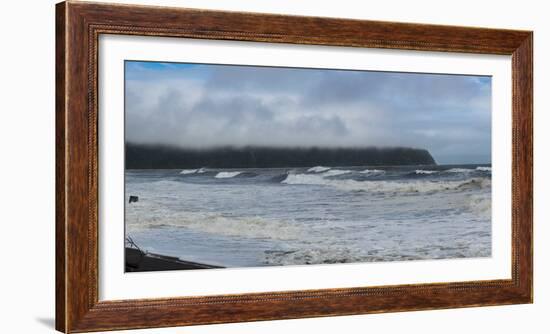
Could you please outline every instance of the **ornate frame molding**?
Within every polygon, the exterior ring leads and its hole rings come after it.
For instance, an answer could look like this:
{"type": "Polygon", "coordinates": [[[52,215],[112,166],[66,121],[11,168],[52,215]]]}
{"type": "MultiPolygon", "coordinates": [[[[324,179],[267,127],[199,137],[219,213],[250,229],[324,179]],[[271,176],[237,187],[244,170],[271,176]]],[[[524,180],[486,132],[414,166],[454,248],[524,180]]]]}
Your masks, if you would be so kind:
{"type": "Polygon", "coordinates": [[[532,196],[533,180],[532,165],[533,43],[532,32],[524,31],[428,25],[401,23],[198,10],[190,9],[106,4],[66,1],[56,6],[56,311],[56,329],[65,332],[76,332],[294,318],[511,304],[532,302],[533,259],[532,250],[532,196]],[[98,218],[97,147],[98,38],[102,34],[111,34],[251,41],[450,52],[459,52],[512,55],[513,160],[512,165],[512,280],[499,280],[315,290],[195,297],[115,301],[98,301],[98,273],[97,222],[98,218]]]}

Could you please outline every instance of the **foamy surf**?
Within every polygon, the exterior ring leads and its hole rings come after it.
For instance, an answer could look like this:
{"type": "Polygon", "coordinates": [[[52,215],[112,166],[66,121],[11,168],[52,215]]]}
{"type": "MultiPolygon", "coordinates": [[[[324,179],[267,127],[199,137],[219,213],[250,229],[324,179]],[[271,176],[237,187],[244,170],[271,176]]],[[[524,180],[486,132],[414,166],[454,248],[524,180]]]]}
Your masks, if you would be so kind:
{"type": "Polygon", "coordinates": [[[467,202],[466,208],[474,212],[478,215],[486,219],[491,219],[491,212],[492,208],[491,197],[490,193],[485,193],[481,194],[474,194],[468,195],[466,200],[467,202]]]}
{"type": "Polygon", "coordinates": [[[324,177],[328,177],[341,175],[351,173],[351,171],[349,170],[328,170],[321,175],[324,177]]]}
{"type": "Polygon", "coordinates": [[[186,170],[189,174],[176,177],[183,170],[127,171],[126,194],[140,196],[140,201],[125,206],[126,230],[144,249],[193,261],[218,264],[227,267],[243,267],[273,265],[294,265],[490,256],[491,251],[491,174],[488,167],[478,165],[451,165],[447,166],[395,166],[386,168],[365,166],[333,167],[321,172],[310,172],[308,167],[234,169],[209,169],[203,174],[190,168],[186,170]],[[438,171],[432,175],[415,175],[415,170],[427,170],[438,171]],[[446,172],[454,168],[462,168],[471,172],[446,172]]]}
{"type": "Polygon", "coordinates": [[[232,178],[242,173],[243,172],[237,171],[235,172],[220,172],[216,174],[215,178],[232,178]]]}
{"type": "Polygon", "coordinates": [[[309,168],[307,171],[307,172],[318,173],[324,172],[329,170],[332,168],[328,167],[320,166],[314,166],[316,167],[309,168]]]}
{"type": "Polygon", "coordinates": [[[472,169],[460,168],[450,168],[452,169],[445,170],[445,172],[450,173],[470,173],[476,171],[472,169]]]}
{"type": "Polygon", "coordinates": [[[264,260],[266,264],[273,265],[290,265],[298,263],[309,264],[323,264],[346,263],[360,262],[368,259],[368,254],[360,249],[348,247],[339,246],[319,247],[310,245],[310,247],[280,251],[266,251],[264,260]]]}
{"type": "Polygon", "coordinates": [[[302,234],[302,229],[291,221],[286,221],[273,219],[269,219],[255,216],[247,217],[231,217],[215,213],[181,212],[166,214],[162,214],[161,223],[155,219],[148,222],[141,223],[153,228],[180,227],[187,228],[196,231],[212,234],[225,236],[261,239],[284,240],[293,240],[299,238],[302,234]]]}
{"type": "Polygon", "coordinates": [[[184,175],[193,174],[201,174],[206,172],[206,169],[203,167],[199,169],[184,169],[180,171],[180,174],[184,175]]]}
{"type": "Polygon", "coordinates": [[[467,180],[451,181],[410,181],[406,182],[400,181],[358,181],[349,179],[341,180],[327,179],[320,175],[304,174],[290,174],[280,183],[295,185],[310,185],[331,186],[341,190],[354,191],[364,191],[376,193],[425,193],[441,191],[459,191],[477,188],[477,189],[490,187],[492,181],[480,178],[475,178],[467,180]]]}
{"type": "Polygon", "coordinates": [[[439,171],[427,170],[415,170],[415,174],[422,175],[427,175],[436,173],[439,171]]]}

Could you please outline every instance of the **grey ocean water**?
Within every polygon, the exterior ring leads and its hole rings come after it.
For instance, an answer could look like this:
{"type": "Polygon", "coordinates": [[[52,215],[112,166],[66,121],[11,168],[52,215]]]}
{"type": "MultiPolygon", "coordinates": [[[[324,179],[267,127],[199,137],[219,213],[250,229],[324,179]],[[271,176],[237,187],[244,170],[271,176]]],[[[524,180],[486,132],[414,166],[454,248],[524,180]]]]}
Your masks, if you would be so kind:
{"type": "Polygon", "coordinates": [[[491,167],[486,165],[378,167],[332,167],[256,169],[136,170],[126,170],[126,198],[131,195],[140,196],[137,203],[126,204],[125,214],[126,232],[142,249],[183,259],[228,267],[287,265],[484,257],[491,256],[491,167]]]}

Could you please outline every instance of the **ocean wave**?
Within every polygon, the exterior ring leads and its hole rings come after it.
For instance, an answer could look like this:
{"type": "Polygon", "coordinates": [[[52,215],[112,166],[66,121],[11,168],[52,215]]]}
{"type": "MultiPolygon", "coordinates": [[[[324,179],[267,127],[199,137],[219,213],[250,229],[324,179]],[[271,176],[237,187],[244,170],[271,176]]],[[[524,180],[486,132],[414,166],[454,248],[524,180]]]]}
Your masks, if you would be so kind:
{"type": "Polygon", "coordinates": [[[332,169],[329,167],[320,166],[316,166],[308,169],[306,172],[310,173],[314,173],[321,174],[325,177],[335,176],[349,173],[351,172],[350,170],[346,170],[332,169]]]}
{"type": "Polygon", "coordinates": [[[319,166],[315,166],[308,169],[307,172],[319,173],[327,171],[331,169],[330,167],[319,166]]]}
{"type": "Polygon", "coordinates": [[[243,172],[238,171],[234,171],[236,172],[218,172],[215,177],[216,178],[232,178],[242,173],[243,172]]]}
{"type": "Polygon", "coordinates": [[[427,170],[415,170],[415,174],[420,175],[427,175],[436,173],[439,171],[427,170]]]}
{"type": "Polygon", "coordinates": [[[337,246],[330,246],[328,247],[311,247],[300,249],[269,251],[265,251],[264,263],[270,265],[324,264],[347,263],[361,262],[368,259],[368,255],[363,250],[356,248],[337,246]]]}
{"type": "Polygon", "coordinates": [[[147,227],[152,228],[181,227],[200,232],[218,235],[236,237],[265,239],[286,240],[294,240],[300,237],[303,233],[299,227],[291,221],[276,220],[259,217],[231,217],[216,213],[180,212],[165,213],[159,212],[158,216],[140,224],[147,227]]]}
{"type": "Polygon", "coordinates": [[[465,174],[477,172],[491,172],[491,167],[478,167],[474,169],[464,168],[452,168],[445,170],[440,171],[428,170],[417,170],[416,169],[415,174],[425,174],[446,173],[458,173],[465,174]]]}
{"type": "Polygon", "coordinates": [[[411,181],[407,182],[397,181],[359,181],[347,179],[341,180],[327,179],[319,175],[305,174],[290,174],[280,183],[295,185],[312,185],[331,186],[342,190],[355,191],[364,191],[376,193],[425,193],[441,191],[464,191],[476,188],[486,188],[491,186],[491,180],[482,178],[473,178],[468,180],[450,181],[411,181]]]}
{"type": "Polygon", "coordinates": [[[372,169],[366,169],[364,170],[359,172],[359,173],[364,174],[384,174],[385,172],[384,170],[372,169]]]}
{"type": "Polygon", "coordinates": [[[185,174],[183,175],[189,174],[193,174],[197,172],[199,170],[197,169],[185,169],[181,171],[180,170],[180,174],[185,174]]]}
{"type": "Polygon", "coordinates": [[[473,178],[467,181],[458,181],[461,182],[456,188],[456,189],[461,190],[482,189],[488,188],[491,187],[491,181],[490,179],[482,178],[473,178]]]}
{"type": "Polygon", "coordinates": [[[472,169],[460,168],[452,168],[447,170],[446,170],[443,172],[450,173],[470,173],[476,171],[472,169]]]}
{"type": "Polygon", "coordinates": [[[466,200],[467,202],[467,208],[471,211],[480,216],[486,219],[491,219],[492,207],[491,195],[488,191],[488,193],[476,194],[469,195],[466,200]]]}
{"type": "Polygon", "coordinates": [[[491,172],[491,167],[476,167],[475,169],[459,168],[452,168],[444,171],[444,172],[451,173],[464,173],[483,172],[491,172]]]}
{"type": "Polygon", "coordinates": [[[352,171],[348,170],[329,170],[323,173],[322,174],[323,177],[328,177],[341,175],[350,173],[352,171]]]}
{"type": "Polygon", "coordinates": [[[199,169],[182,169],[184,170],[180,171],[180,174],[186,175],[191,174],[201,174],[206,172],[206,169],[203,167],[199,169]]]}
{"type": "Polygon", "coordinates": [[[412,249],[391,249],[384,250],[376,249],[366,250],[362,248],[337,245],[328,245],[324,247],[313,246],[306,244],[299,248],[283,250],[264,251],[264,264],[271,265],[299,265],[322,264],[339,264],[348,263],[371,262],[408,261],[426,259],[461,258],[470,257],[485,257],[490,255],[486,249],[475,248],[476,245],[467,249],[460,247],[434,247],[432,246],[416,247],[412,249]]]}

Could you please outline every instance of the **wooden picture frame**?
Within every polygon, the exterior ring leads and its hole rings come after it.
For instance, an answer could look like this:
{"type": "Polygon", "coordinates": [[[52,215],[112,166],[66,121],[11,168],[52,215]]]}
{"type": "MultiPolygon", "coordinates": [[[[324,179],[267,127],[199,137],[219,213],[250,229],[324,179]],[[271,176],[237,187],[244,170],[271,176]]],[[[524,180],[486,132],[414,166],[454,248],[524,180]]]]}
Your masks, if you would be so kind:
{"type": "Polygon", "coordinates": [[[533,301],[533,238],[532,234],[533,144],[533,32],[524,31],[307,17],[260,14],[66,1],[56,6],[56,329],[65,332],[76,332],[205,324],[419,310],[528,303],[533,301]],[[98,301],[98,100],[98,37],[102,34],[184,37],[188,38],[251,41],[356,47],[508,55],[512,56],[512,208],[512,278],[497,280],[309,290],[196,297],[111,301],[98,301]]]}

